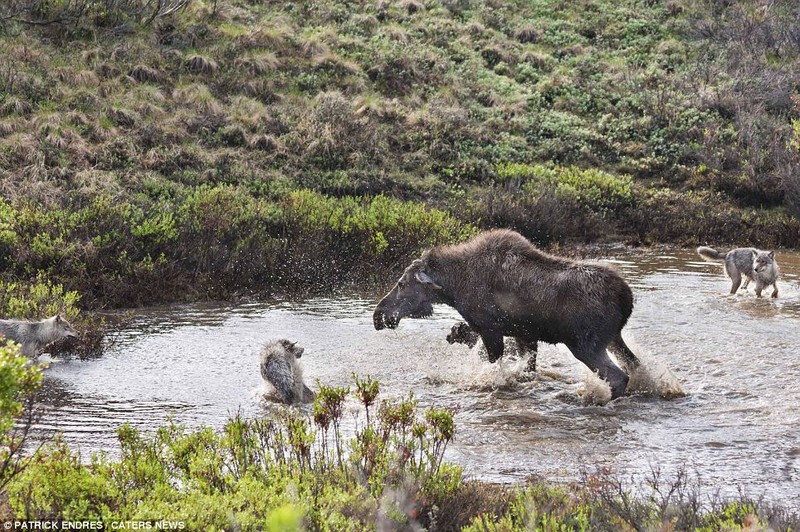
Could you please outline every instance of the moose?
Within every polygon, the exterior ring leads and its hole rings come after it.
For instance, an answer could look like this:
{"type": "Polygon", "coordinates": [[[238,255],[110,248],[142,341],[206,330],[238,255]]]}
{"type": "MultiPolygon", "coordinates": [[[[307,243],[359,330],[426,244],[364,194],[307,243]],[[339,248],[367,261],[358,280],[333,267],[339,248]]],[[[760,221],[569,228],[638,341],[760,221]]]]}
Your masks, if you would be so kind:
{"type": "Polygon", "coordinates": [[[375,329],[396,328],[403,318],[423,318],[432,315],[434,303],[447,304],[457,310],[472,330],[479,335],[488,353],[489,362],[495,363],[503,354],[505,336],[513,337],[520,347],[535,351],[537,342],[564,343],[576,358],[609,383],[613,400],[623,395],[629,380],[629,375],[613,362],[606,350],[610,350],[628,373],[639,365],[638,359],[622,339],[621,332],[633,310],[633,294],[627,283],[613,268],[599,263],[571,260],[542,252],[519,233],[509,230],[486,231],[461,244],[435,247],[425,252],[408,266],[393,288],[378,304],[373,313],[375,329]]]}

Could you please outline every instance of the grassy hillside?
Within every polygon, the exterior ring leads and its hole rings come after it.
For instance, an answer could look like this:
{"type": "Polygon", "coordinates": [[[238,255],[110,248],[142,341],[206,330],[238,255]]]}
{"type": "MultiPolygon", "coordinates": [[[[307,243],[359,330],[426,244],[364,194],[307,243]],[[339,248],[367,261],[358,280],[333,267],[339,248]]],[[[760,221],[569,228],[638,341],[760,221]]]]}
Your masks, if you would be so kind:
{"type": "Polygon", "coordinates": [[[795,246],[800,242],[800,174],[792,130],[800,29],[798,13],[778,5],[670,0],[666,2],[413,0],[356,2],[178,1],[156,11],[149,2],[106,0],[13,0],[0,7],[0,191],[0,265],[7,279],[31,279],[40,273],[82,294],[84,306],[133,304],[186,297],[222,296],[236,290],[305,285],[319,277],[318,269],[342,279],[396,268],[420,247],[459,239],[480,227],[513,226],[538,242],[621,239],[631,242],[720,243],[795,246]]]}

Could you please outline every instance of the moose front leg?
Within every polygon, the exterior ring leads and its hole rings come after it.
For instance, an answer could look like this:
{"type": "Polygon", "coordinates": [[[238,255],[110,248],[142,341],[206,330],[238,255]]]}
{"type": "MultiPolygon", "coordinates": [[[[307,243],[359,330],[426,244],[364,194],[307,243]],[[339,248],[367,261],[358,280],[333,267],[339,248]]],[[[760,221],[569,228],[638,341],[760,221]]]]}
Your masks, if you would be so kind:
{"type": "Polygon", "coordinates": [[[481,334],[481,338],[486,349],[489,361],[493,363],[502,357],[504,349],[504,342],[503,335],[494,331],[484,331],[479,334],[481,334]]]}

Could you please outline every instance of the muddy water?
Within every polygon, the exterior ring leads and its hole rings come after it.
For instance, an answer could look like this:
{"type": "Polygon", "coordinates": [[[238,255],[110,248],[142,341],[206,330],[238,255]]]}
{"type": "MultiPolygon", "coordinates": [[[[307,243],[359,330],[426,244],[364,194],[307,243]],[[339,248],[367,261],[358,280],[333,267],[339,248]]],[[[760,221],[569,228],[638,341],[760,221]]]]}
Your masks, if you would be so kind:
{"type": "Polygon", "coordinates": [[[704,262],[691,251],[648,252],[620,250],[603,251],[603,259],[615,263],[634,288],[637,304],[624,336],[646,365],[632,380],[635,395],[602,405],[609,391],[561,346],[540,346],[538,378],[528,383],[519,378],[524,364],[511,361],[492,365],[480,359],[477,348],[446,344],[445,336],[457,315],[444,306],[429,320],[404,320],[396,331],[374,331],[370,315],[379,295],[233,306],[207,305],[140,311],[111,350],[96,359],[55,361],[47,372],[43,402],[52,407],[37,429],[38,436],[59,430],[84,452],[116,448],[114,430],[125,421],[150,432],[169,416],[186,425],[219,425],[236,410],[255,417],[274,407],[258,372],[258,347],[269,338],[289,337],[307,348],[303,361],[308,384],[348,385],[353,371],[380,379],[384,397],[400,397],[412,390],[422,405],[458,406],[456,439],[447,458],[463,465],[473,477],[494,481],[517,481],[536,474],[552,479],[575,479],[585,468],[608,467],[625,478],[642,479],[656,468],[668,477],[683,467],[707,494],[735,495],[739,490],[798,508],[800,502],[800,255],[779,254],[783,274],[780,299],[756,299],[752,291],[728,296],[729,283],[720,264],[704,262]]]}

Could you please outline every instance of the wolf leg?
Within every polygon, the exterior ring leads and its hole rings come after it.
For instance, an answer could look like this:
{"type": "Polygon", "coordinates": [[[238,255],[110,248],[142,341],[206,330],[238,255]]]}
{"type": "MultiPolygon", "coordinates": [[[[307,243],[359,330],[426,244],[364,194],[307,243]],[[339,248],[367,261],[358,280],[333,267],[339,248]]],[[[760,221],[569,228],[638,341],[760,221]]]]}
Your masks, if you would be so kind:
{"type": "Polygon", "coordinates": [[[728,272],[732,281],[732,285],[730,293],[732,294],[736,294],[742,281],[741,273],[737,271],[728,272]]]}
{"type": "Polygon", "coordinates": [[[772,298],[777,298],[778,296],[778,292],[777,283],[773,283],[774,290],[773,291],[771,295],[772,298]]]}
{"type": "Polygon", "coordinates": [[[759,279],[756,282],[755,292],[757,297],[761,297],[763,289],[767,286],[759,279]]]}

